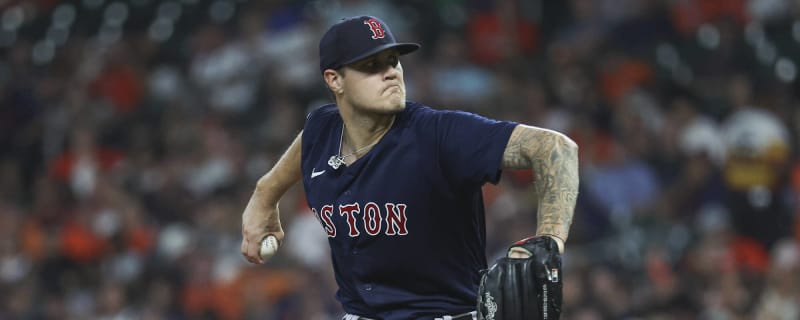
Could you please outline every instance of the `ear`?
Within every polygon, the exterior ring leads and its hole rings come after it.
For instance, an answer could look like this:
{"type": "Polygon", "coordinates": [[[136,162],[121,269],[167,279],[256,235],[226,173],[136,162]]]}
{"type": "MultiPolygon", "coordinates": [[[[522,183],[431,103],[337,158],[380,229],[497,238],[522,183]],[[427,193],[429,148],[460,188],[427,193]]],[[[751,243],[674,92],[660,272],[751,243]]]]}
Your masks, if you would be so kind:
{"type": "Polygon", "coordinates": [[[337,95],[342,93],[343,89],[343,83],[341,74],[337,71],[332,69],[326,69],[323,73],[323,77],[329,89],[337,95]]]}

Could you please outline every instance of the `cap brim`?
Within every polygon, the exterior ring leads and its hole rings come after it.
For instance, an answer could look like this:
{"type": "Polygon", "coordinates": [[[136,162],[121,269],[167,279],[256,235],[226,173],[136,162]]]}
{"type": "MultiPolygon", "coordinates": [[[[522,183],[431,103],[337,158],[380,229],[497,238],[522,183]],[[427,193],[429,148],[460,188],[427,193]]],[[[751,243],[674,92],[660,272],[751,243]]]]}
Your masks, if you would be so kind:
{"type": "Polygon", "coordinates": [[[391,43],[376,47],[364,53],[342,63],[342,66],[344,66],[358,61],[385,50],[394,48],[397,49],[401,56],[403,55],[411,53],[419,49],[421,45],[414,43],[391,43]]]}

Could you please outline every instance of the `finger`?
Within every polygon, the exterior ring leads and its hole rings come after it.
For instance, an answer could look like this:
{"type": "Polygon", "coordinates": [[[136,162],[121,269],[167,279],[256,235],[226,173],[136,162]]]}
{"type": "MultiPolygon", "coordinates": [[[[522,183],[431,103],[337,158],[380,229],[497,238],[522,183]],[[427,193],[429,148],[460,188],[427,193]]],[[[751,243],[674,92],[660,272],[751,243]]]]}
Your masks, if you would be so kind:
{"type": "Polygon", "coordinates": [[[242,244],[240,249],[241,253],[245,259],[249,262],[254,263],[253,258],[248,254],[249,240],[248,242],[246,238],[242,240],[242,244]]]}
{"type": "Polygon", "coordinates": [[[523,259],[528,258],[532,256],[532,253],[527,250],[523,249],[525,248],[514,247],[509,250],[508,255],[509,258],[514,258],[523,259]]]}
{"type": "Polygon", "coordinates": [[[241,250],[242,254],[248,262],[256,264],[260,263],[260,262],[257,257],[252,254],[253,251],[252,251],[251,247],[252,241],[248,241],[245,237],[242,242],[241,250]]]}
{"type": "Polygon", "coordinates": [[[251,262],[254,263],[259,264],[263,263],[263,259],[260,256],[260,248],[259,246],[260,242],[256,241],[250,241],[249,240],[247,249],[248,257],[252,259],[251,262]]]}
{"type": "Polygon", "coordinates": [[[240,251],[243,256],[247,258],[247,254],[248,238],[247,232],[246,232],[244,224],[242,224],[242,240],[240,248],[240,251]]]}

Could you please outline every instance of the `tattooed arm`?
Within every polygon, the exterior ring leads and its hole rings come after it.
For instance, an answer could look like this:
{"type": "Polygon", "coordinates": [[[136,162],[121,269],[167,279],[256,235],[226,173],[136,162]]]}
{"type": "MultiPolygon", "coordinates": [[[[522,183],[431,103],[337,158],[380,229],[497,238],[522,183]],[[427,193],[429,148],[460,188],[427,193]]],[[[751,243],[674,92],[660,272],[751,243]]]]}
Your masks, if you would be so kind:
{"type": "Polygon", "coordinates": [[[548,235],[554,238],[563,252],[564,243],[568,236],[576,203],[579,182],[578,165],[578,147],[573,141],[563,134],[554,131],[536,127],[523,125],[518,125],[513,131],[503,155],[503,168],[512,169],[521,169],[532,168],[535,174],[534,185],[538,200],[537,226],[536,235],[548,235]]]}

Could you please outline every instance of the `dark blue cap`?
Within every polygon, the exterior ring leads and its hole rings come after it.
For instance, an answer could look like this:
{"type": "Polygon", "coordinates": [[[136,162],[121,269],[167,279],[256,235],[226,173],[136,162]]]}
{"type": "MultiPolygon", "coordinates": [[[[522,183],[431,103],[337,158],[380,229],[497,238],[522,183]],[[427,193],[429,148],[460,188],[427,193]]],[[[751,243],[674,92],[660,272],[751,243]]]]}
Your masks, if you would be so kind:
{"type": "Polygon", "coordinates": [[[320,67],[321,72],[327,69],[337,69],[344,66],[390,48],[396,48],[401,55],[410,53],[420,48],[420,44],[412,43],[398,43],[387,25],[380,19],[370,16],[360,16],[343,19],[329,28],[320,41],[319,45],[320,67]]]}

